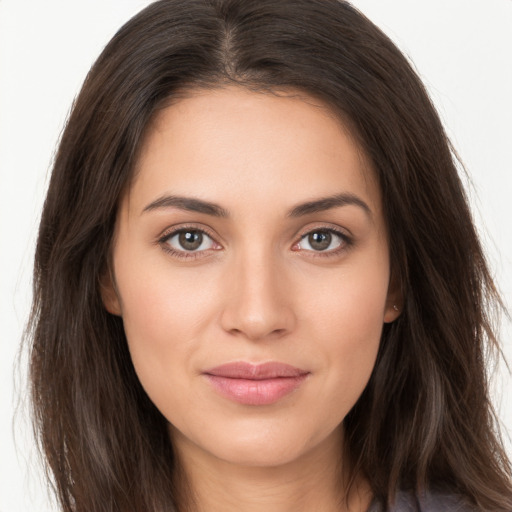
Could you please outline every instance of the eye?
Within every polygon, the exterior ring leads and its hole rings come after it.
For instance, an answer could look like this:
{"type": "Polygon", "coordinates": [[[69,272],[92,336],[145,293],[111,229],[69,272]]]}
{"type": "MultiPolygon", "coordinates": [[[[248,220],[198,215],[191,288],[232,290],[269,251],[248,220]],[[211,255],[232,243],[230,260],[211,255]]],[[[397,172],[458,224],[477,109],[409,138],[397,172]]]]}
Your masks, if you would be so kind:
{"type": "Polygon", "coordinates": [[[172,252],[190,253],[194,253],[216,248],[218,246],[215,242],[208,234],[201,230],[188,228],[177,230],[163,237],[160,241],[166,245],[166,249],[172,252]]]}
{"type": "Polygon", "coordinates": [[[348,237],[331,229],[317,229],[302,236],[300,241],[296,246],[298,250],[302,250],[318,252],[335,252],[349,243],[348,237]]]}

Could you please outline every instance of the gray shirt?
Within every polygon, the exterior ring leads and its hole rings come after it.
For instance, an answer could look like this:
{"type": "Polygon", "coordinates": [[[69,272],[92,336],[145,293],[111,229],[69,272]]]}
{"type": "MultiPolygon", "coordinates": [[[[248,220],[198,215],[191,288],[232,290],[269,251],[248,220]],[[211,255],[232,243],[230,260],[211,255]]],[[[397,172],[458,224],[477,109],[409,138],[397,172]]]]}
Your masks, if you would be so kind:
{"type": "MultiPolygon", "coordinates": [[[[395,503],[390,507],[389,512],[478,512],[477,509],[468,504],[462,497],[451,494],[433,493],[427,493],[419,497],[411,492],[398,492],[395,503]]],[[[382,512],[383,508],[376,503],[372,503],[367,512],[382,512]]]]}

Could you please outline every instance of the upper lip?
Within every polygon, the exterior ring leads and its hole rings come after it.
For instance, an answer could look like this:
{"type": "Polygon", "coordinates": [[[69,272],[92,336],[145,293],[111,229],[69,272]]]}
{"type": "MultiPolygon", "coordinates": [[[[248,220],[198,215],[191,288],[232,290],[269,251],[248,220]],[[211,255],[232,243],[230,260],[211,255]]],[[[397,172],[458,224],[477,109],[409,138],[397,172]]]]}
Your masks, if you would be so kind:
{"type": "Polygon", "coordinates": [[[214,367],[205,371],[204,373],[210,375],[228,378],[239,379],[262,380],[283,377],[296,377],[308,374],[308,371],[298,368],[288,364],[277,362],[270,362],[258,364],[240,361],[237,361],[214,367]]]}

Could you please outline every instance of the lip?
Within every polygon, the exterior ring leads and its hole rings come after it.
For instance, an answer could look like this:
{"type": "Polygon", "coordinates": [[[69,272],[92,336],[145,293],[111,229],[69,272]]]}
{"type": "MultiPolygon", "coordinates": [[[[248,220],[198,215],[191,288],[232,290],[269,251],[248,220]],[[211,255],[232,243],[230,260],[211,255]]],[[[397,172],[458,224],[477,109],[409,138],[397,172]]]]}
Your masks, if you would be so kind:
{"type": "Polygon", "coordinates": [[[233,401],[247,405],[268,405],[278,401],[298,388],[309,375],[308,371],[287,364],[276,362],[271,362],[260,364],[255,364],[240,361],[221,365],[202,372],[215,390],[223,396],[233,401]]]}

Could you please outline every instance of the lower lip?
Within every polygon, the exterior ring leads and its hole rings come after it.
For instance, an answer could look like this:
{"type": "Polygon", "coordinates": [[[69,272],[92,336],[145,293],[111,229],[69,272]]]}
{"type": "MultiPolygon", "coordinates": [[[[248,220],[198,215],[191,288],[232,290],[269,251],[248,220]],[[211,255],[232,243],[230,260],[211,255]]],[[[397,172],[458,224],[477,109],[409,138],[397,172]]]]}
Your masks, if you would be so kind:
{"type": "Polygon", "coordinates": [[[295,377],[284,377],[256,380],[249,379],[229,378],[206,374],[206,376],[216,391],[225,397],[236,402],[247,405],[266,405],[274,403],[278,401],[298,388],[306,378],[307,374],[295,377]]]}

